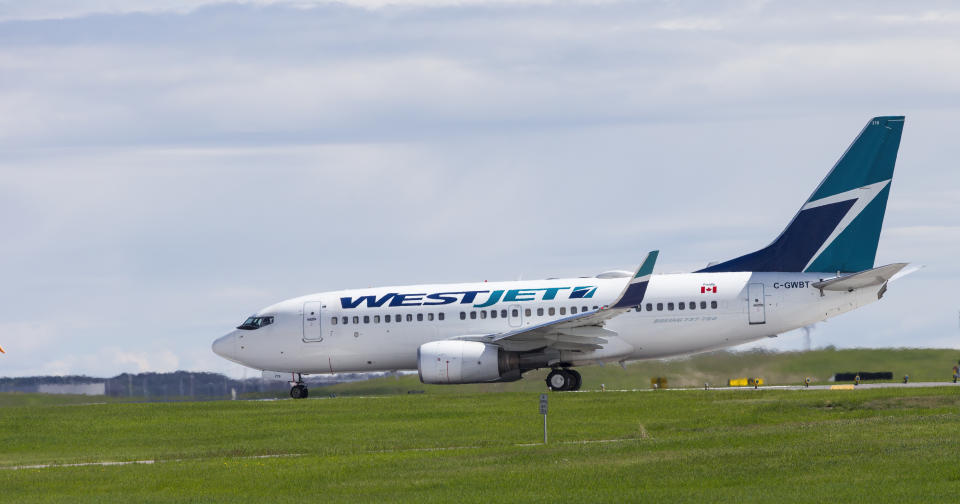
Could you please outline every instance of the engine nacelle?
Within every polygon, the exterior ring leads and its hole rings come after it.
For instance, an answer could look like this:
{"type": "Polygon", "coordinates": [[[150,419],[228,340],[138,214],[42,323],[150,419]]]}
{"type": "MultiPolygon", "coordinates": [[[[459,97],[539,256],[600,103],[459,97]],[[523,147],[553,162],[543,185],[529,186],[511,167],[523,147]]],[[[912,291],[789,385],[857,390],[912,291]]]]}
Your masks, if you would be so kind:
{"type": "Polygon", "coordinates": [[[520,378],[519,358],[517,353],[504,351],[500,346],[472,341],[446,340],[427,343],[418,348],[418,369],[421,382],[429,384],[459,384],[504,381],[512,381],[520,378]]]}

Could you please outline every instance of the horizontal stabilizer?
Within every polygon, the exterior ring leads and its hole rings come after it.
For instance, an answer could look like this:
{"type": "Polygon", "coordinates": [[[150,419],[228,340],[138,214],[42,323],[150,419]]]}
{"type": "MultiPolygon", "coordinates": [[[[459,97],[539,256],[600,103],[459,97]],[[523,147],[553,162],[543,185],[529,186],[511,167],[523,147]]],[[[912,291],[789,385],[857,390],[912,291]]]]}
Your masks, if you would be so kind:
{"type": "Polygon", "coordinates": [[[907,263],[895,263],[872,269],[819,282],[812,283],[812,286],[823,291],[851,291],[856,289],[876,286],[884,284],[905,267],[909,264],[907,263]]]}

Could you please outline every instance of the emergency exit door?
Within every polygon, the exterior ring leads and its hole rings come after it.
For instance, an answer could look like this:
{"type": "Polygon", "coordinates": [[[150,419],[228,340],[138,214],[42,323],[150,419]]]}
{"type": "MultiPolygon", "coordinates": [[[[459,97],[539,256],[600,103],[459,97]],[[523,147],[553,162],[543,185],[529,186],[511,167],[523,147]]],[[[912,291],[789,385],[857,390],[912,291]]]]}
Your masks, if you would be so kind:
{"type": "Polygon", "coordinates": [[[322,302],[305,302],[303,310],[303,341],[322,341],[322,329],[321,325],[322,319],[321,312],[322,302]]]}
{"type": "Polygon", "coordinates": [[[522,313],[520,305],[512,305],[508,307],[508,318],[510,327],[522,327],[522,313]]]}
{"type": "Polygon", "coordinates": [[[765,324],[765,309],[764,284],[760,283],[751,283],[748,287],[748,302],[749,324],[765,324]]]}

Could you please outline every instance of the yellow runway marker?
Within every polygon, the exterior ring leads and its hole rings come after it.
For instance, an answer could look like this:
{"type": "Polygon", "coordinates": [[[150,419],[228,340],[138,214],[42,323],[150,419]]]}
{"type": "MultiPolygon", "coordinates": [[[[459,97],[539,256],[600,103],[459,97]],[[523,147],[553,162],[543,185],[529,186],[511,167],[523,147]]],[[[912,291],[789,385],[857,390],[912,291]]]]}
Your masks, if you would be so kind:
{"type": "Polygon", "coordinates": [[[829,390],[854,390],[855,386],[851,384],[847,384],[849,385],[832,385],[829,390]]]}

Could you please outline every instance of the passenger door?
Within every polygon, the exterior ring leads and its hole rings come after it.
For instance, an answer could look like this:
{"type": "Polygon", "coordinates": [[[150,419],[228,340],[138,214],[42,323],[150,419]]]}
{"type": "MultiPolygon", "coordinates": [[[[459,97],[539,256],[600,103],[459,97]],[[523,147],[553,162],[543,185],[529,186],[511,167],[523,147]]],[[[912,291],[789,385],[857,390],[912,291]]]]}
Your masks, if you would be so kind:
{"type": "Polygon", "coordinates": [[[322,317],[321,310],[323,306],[321,302],[312,301],[304,303],[303,312],[303,340],[310,342],[318,342],[323,340],[322,333],[322,317]]]}
{"type": "Polygon", "coordinates": [[[764,284],[760,283],[751,283],[748,287],[748,302],[749,324],[765,324],[765,309],[764,284]]]}

